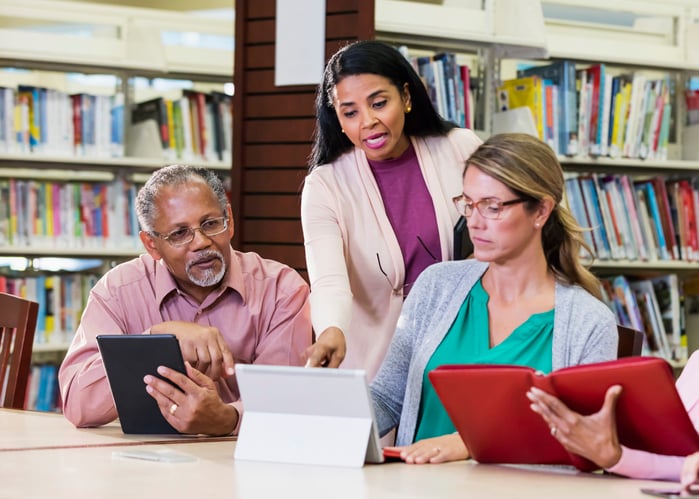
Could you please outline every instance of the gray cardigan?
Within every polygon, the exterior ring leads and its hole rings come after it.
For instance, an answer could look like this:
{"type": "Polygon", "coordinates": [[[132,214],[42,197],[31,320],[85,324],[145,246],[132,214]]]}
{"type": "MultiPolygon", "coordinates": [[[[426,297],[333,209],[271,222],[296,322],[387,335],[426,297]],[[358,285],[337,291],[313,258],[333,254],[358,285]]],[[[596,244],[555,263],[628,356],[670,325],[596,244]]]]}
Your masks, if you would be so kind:
{"type": "MultiPolygon", "coordinates": [[[[463,260],[433,264],[420,275],[404,304],[393,339],[379,372],[370,387],[379,433],[384,435],[398,424],[396,445],[408,445],[414,441],[424,373],[427,363],[451,326],[468,293],[488,267],[487,263],[474,260],[463,260]]],[[[607,306],[580,287],[557,283],[555,290],[555,307],[552,352],[552,366],[554,370],[567,366],[611,360],[617,358],[618,333],[614,314],[607,306]]]]}

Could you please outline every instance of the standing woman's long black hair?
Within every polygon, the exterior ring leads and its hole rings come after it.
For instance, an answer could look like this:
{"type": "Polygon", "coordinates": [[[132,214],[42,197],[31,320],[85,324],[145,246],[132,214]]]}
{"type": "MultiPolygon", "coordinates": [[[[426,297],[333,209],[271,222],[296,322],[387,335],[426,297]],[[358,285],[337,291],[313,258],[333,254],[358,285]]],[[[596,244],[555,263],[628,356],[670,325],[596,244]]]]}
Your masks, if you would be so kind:
{"type": "Polygon", "coordinates": [[[374,74],[387,78],[401,93],[406,82],[411,97],[412,109],[405,117],[404,133],[409,136],[444,135],[456,125],[441,118],[432,104],[422,81],[410,63],[399,51],[387,44],[376,41],[359,41],[343,47],[330,58],[324,70],[322,81],[318,88],[315,101],[316,113],[316,122],[314,134],[314,142],[309,164],[309,172],[320,165],[332,162],[355,146],[343,133],[333,105],[333,97],[334,87],[344,78],[351,75],[374,74]]]}

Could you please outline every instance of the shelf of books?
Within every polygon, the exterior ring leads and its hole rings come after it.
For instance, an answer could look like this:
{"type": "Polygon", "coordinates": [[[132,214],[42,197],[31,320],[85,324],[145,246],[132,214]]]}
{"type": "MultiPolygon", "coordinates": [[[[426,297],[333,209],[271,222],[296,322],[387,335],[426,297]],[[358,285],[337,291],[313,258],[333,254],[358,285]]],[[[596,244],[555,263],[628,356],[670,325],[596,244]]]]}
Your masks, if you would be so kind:
{"type": "Polygon", "coordinates": [[[693,343],[686,336],[699,338],[699,320],[696,332],[686,330],[683,306],[684,286],[699,274],[699,240],[697,225],[699,206],[699,86],[690,89],[689,82],[699,66],[686,43],[699,35],[689,3],[679,0],[660,4],[648,1],[626,2],[622,5],[598,0],[553,0],[528,3],[529,35],[519,32],[519,46],[502,47],[487,34],[504,29],[498,4],[472,5],[471,19],[480,19],[480,31],[465,21],[461,37],[452,34],[450,22],[466,14],[455,5],[449,15],[440,7],[396,1],[377,2],[377,38],[399,45],[424,79],[433,101],[442,116],[486,136],[497,132],[522,131],[535,135],[553,147],[566,173],[566,198],[594,255],[590,267],[602,278],[607,302],[620,323],[644,331],[647,337],[644,353],[662,356],[680,367],[693,343]],[[420,16],[399,14],[406,9],[420,9],[420,16]],[[532,56],[536,49],[548,54],[532,56]]]}
{"type": "Polygon", "coordinates": [[[78,323],[89,292],[99,277],[100,268],[92,271],[76,272],[50,272],[31,270],[19,272],[14,270],[7,275],[0,275],[0,291],[18,295],[38,302],[39,306],[33,351],[33,356],[25,408],[34,410],[51,411],[59,407],[56,375],[58,367],[69,345],[78,323]]]}
{"type": "Polygon", "coordinates": [[[226,19],[201,17],[197,14],[57,0],[0,0],[0,289],[35,300],[41,304],[33,358],[31,408],[50,409],[55,402],[55,366],[60,362],[78,323],[90,287],[112,265],[142,252],[134,206],[136,191],[152,171],[176,161],[211,168],[227,179],[232,163],[232,137],[233,21],[226,19]]]}
{"type": "Polygon", "coordinates": [[[644,353],[662,356],[677,366],[683,365],[691,342],[686,338],[699,336],[699,332],[686,327],[684,304],[685,286],[699,274],[699,240],[696,227],[699,210],[699,153],[689,135],[693,93],[687,86],[697,67],[686,47],[687,34],[697,29],[688,19],[688,8],[681,2],[668,2],[664,5],[644,1],[621,5],[601,1],[555,0],[547,4],[545,27],[551,59],[543,61],[518,61],[497,87],[492,131],[528,131],[548,143],[555,150],[566,173],[566,199],[595,257],[590,266],[602,279],[606,299],[620,323],[646,332],[644,353]],[[561,7],[574,7],[577,20],[565,19],[561,7]],[[599,12],[607,12],[601,22],[599,12]]]}
{"type": "MultiPolygon", "coordinates": [[[[20,83],[11,87],[0,88],[0,167],[10,168],[51,169],[61,168],[72,171],[114,171],[147,172],[173,161],[201,164],[220,170],[230,169],[232,148],[232,96],[218,90],[197,91],[197,82],[164,80],[160,84],[165,95],[150,97],[152,90],[142,86],[150,84],[134,76],[129,80],[134,98],[133,103],[125,102],[121,92],[119,78],[102,74],[99,79],[111,81],[115,94],[101,95],[78,92],[71,79],[95,81],[95,75],[82,75],[66,73],[60,89],[20,83]],[[142,95],[149,95],[148,99],[138,98],[142,95]]],[[[0,75],[12,75],[14,80],[26,81],[57,80],[43,72],[33,71],[16,76],[16,68],[5,68],[0,75]]]]}
{"type": "Polygon", "coordinates": [[[577,61],[561,60],[519,68],[515,77],[502,82],[497,91],[498,110],[493,119],[505,131],[521,126],[548,143],[557,153],[566,172],[565,197],[576,219],[585,230],[583,235],[594,256],[592,268],[598,274],[608,276],[607,299],[620,324],[644,331],[647,338],[645,353],[658,354],[681,365],[687,354],[683,316],[679,302],[659,316],[659,308],[649,298],[648,288],[641,285],[649,274],[672,280],[675,296],[680,296],[684,278],[699,273],[699,238],[697,232],[697,215],[699,211],[699,157],[682,160],[678,103],[682,106],[682,72],[674,70],[663,74],[636,69],[631,72],[602,63],[581,63],[577,61]],[[662,317],[673,317],[662,329],[662,317]]]}

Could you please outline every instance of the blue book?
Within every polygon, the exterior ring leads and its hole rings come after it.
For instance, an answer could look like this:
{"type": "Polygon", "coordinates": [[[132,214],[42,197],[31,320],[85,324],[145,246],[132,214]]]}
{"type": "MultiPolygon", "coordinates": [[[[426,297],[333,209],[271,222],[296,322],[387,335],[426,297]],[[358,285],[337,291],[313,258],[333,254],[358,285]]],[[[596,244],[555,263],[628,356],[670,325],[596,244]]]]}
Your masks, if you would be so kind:
{"type": "Polygon", "coordinates": [[[566,194],[569,201],[569,205],[574,217],[578,223],[583,229],[583,236],[586,242],[592,251],[595,251],[596,247],[593,231],[590,229],[591,225],[588,219],[585,209],[583,195],[577,178],[570,178],[565,180],[566,194]]]}
{"type": "Polygon", "coordinates": [[[123,156],[124,140],[124,106],[120,99],[114,97],[112,100],[112,105],[110,111],[110,129],[111,133],[110,142],[110,155],[113,157],[119,157],[123,156]]]}
{"type": "Polygon", "coordinates": [[[49,134],[48,131],[48,90],[45,88],[39,88],[39,126],[40,130],[39,145],[39,150],[43,152],[54,152],[52,151],[47,151],[47,143],[49,134]]]}
{"type": "Polygon", "coordinates": [[[456,101],[457,97],[456,58],[454,53],[442,52],[434,55],[433,60],[443,62],[443,79],[446,92],[445,93],[446,101],[447,105],[445,118],[453,123],[458,124],[458,105],[456,101]]]}
{"type": "Polygon", "coordinates": [[[53,411],[56,407],[56,401],[58,392],[57,367],[56,365],[47,365],[46,385],[44,405],[43,405],[46,411],[53,411]]]}
{"type": "Polygon", "coordinates": [[[642,331],[644,330],[640,309],[634,293],[631,288],[626,277],[620,275],[613,278],[613,287],[615,291],[614,295],[615,295],[614,299],[619,301],[622,307],[625,311],[629,322],[629,327],[642,331]]]}
{"type": "Polygon", "coordinates": [[[55,404],[57,393],[57,367],[54,365],[47,364],[40,366],[40,372],[39,389],[36,404],[36,410],[46,412],[51,411],[55,408],[55,404]]]}
{"type": "Polygon", "coordinates": [[[594,178],[589,176],[579,178],[585,204],[586,211],[595,236],[595,243],[599,242],[596,247],[597,251],[597,257],[600,259],[609,259],[611,255],[611,249],[600,206],[600,201],[598,197],[594,178]]]}
{"type": "Polygon", "coordinates": [[[46,341],[46,337],[45,333],[46,329],[46,315],[47,311],[46,290],[46,279],[44,275],[38,275],[36,278],[36,300],[38,303],[38,310],[36,326],[36,330],[35,343],[42,343],[46,341]]]}
{"type": "Polygon", "coordinates": [[[610,147],[613,139],[613,125],[615,117],[615,106],[617,95],[620,91],[621,87],[622,79],[621,77],[613,77],[612,82],[610,111],[608,132],[607,143],[610,147]]]}
{"type": "Polygon", "coordinates": [[[642,188],[645,193],[648,206],[649,214],[652,220],[656,235],[658,244],[659,256],[661,260],[671,260],[668,250],[667,243],[664,236],[660,212],[654,187],[651,181],[640,181],[634,183],[637,189],[642,188]]]}
{"type": "Polygon", "coordinates": [[[578,108],[576,86],[576,71],[574,62],[562,60],[543,66],[534,66],[518,71],[518,77],[537,76],[549,80],[558,87],[558,99],[559,147],[558,153],[571,156],[578,153],[578,137],[577,112],[578,108]]]}
{"type": "Polygon", "coordinates": [[[431,101],[435,109],[439,109],[439,102],[438,102],[436,85],[434,71],[432,63],[432,58],[428,56],[417,57],[418,71],[424,82],[431,101]]]}
{"type": "Polygon", "coordinates": [[[42,133],[41,124],[41,107],[40,88],[35,86],[27,85],[18,85],[18,93],[26,95],[29,108],[29,141],[30,151],[35,152],[40,151],[42,133]]]}
{"type": "Polygon", "coordinates": [[[40,411],[47,411],[47,394],[46,394],[48,387],[47,383],[48,381],[48,375],[47,365],[41,365],[39,368],[39,379],[35,410],[40,411]]]}

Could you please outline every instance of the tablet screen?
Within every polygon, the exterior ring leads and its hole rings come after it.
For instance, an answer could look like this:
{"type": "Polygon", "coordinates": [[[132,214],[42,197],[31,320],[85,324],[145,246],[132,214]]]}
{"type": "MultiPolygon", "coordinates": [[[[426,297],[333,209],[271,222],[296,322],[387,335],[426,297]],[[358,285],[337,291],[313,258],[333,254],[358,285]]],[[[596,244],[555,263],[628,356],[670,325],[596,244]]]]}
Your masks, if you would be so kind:
{"type": "Polygon", "coordinates": [[[101,354],[123,432],[129,434],[152,434],[179,433],[164,419],[156,402],[147,392],[143,379],[145,375],[150,374],[163,379],[157,372],[157,367],[163,365],[182,373],[186,372],[178,341],[174,335],[169,334],[147,335],[97,335],[97,342],[101,354]]]}

